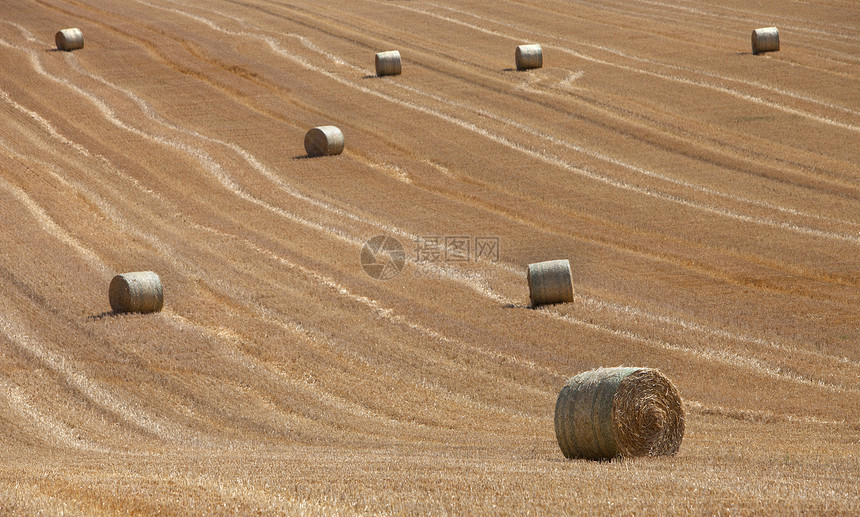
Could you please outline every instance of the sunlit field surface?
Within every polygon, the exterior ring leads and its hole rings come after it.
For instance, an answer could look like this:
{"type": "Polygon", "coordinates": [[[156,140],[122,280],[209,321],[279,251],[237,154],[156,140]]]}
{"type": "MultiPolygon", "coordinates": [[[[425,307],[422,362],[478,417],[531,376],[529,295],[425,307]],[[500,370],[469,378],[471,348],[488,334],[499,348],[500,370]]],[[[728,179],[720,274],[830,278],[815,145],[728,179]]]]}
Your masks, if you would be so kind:
{"type": "Polygon", "coordinates": [[[17,0],[0,6],[0,514],[167,514],[617,514],[860,513],[860,6],[853,0],[695,2],[691,0],[520,1],[390,0],[17,0]],[[686,435],[677,456],[596,462],[563,458],[552,423],[557,395],[570,376],[595,367],[620,365],[657,368],[677,385],[686,406],[686,435]],[[164,310],[151,314],[112,314],[107,295],[114,274],[145,270],[157,271],[164,286],[164,310]],[[572,303],[530,308],[527,264],[569,258],[576,292],[572,303]],[[338,156],[307,158],[302,141],[309,128],[336,125],[345,135],[346,149],[338,156]],[[379,276],[362,257],[364,242],[381,235],[402,246],[405,260],[379,276]],[[779,27],[781,51],[752,55],[750,33],[767,25],[779,27]],[[529,42],[543,45],[543,68],[516,71],[514,49],[529,42]],[[380,79],[374,72],[374,54],[399,49],[404,73],[380,79]],[[82,29],[86,46],[73,52],[55,51],[54,33],[68,26],[82,29]]]}

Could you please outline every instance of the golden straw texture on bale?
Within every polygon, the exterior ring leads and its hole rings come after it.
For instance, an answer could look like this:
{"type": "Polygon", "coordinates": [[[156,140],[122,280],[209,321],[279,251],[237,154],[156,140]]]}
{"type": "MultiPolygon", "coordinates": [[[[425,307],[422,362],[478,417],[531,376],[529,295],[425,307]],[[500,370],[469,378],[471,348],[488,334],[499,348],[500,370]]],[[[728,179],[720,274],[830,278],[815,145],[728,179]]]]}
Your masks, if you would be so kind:
{"type": "Polygon", "coordinates": [[[752,50],[753,54],[757,54],[765,52],[778,51],[780,47],[779,38],[779,33],[777,27],[768,27],[756,29],[752,32],[751,37],[752,50]]]}
{"type": "Polygon", "coordinates": [[[84,47],[84,41],[82,31],[78,28],[68,28],[60,30],[56,33],[55,38],[56,45],[59,50],[68,51],[80,49],[84,47]]]}
{"type": "Polygon", "coordinates": [[[312,157],[340,154],[344,148],[344,136],[340,129],[335,126],[321,126],[311,129],[305,136],[304,143],[307,154],[312,157]]]}
{"type": "Polygon", "coordinates": [[[375,56],[375,67],[377,76],[396,75],[401,74],[402,67],[401,62],[401,56],[398,50],[377,53],[375,56]]]}
{"type": "Polygon", "coordinates": [[[546,304],[572,302],[574,293],[572,283],[570,264],[567,259],[553,260],[528,265],[527,278],[530,294],[530,300],[533,307],[546,304]]]}
{"type": "Polygon", "coordinates": [[[555,410],[555,429],[559,445],[565,457],[597,460],[618,457],[673,455],[679,450],[684,435],[685,413],[680,395],[671,381],[655,369],[615,367],[592,370],[573,377],[560,391],[555,410]]]}
{"type": "Polygon", "coordinates": [[[531,44],[527,45],[521,45],[516,48],[515,55],[516,66],[518,70],[538,68],[542,68],[542,47],[538,44],[531,44]]]}
{"type": "Polygon", "coordinates": [[[156,273],[148,271],[119,274],[112,279],[109,288],[109,298],[111,307],[114,312],[139,312],[144,313],[161,311],[163,305],[163,291],[160,279],[156,273]]]}

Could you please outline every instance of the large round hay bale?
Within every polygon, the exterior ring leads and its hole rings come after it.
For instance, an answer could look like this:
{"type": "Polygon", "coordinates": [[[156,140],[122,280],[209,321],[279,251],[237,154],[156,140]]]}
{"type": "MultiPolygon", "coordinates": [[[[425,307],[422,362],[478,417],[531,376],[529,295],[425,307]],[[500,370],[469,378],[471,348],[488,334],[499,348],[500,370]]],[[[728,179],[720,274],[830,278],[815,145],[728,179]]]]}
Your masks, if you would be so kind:
{"type": "Polygon", "coordinates": [[[340,154],[344,148],[344,135],[338,127],[334,126],[321,126],[311,129],[305,136],[304,143],[307,154],[312,157],[340,154]]]}
{"type": "Polygon", "coordinates": [[[84,47],[84,41],[82,31],[78,28],[68,28],[60,30],[56,33],[55,38],[56,45],[58,50],[69,51],[80,49],[84,47]]]}
{"type": "Polygon", "coordinates": [[[540,44],[528,44],[526,45],[521,45],[516,48],[515,55],[516,66],[518,70],[523,70],[543,67],[542,66],[542,49],[540,44]]]}
{"type": "Polygon", "coordinates": [[[751,36],[752,52],[757,55],[764,52],[779,51],[779,33],[777,27],[767,27],[753,30],[751,36]]]}
{"type": "Polygon", "coordinates": [[[548,304],[573,302],[573,289],[570,262],[566,259],[562,260],[554,260],[531,264],[528,267],[527,277],[532,307],[548,304]]]}
{"type": "Polygon", "coordinates": [[[680,448],[685,426],[685,413],[679,393],[670,380],[656,369],[617,367],[592,370],[574,376],[562,389],[558,397],[555,412],[555,431],[560,448],[567,458],[608,459],[620,456],[624,457],[674,455],[680,448]]]}
{"type": "Polygon", "coordinates": [[[377,53],[375,56],[375,67],[377,76],[397,75],[401,74],[401,56],[398,50],[377,53]]]}
{"type": "Polygon", "coordinates": [[[161,311],[163,304],[163,290],[159,276],[150,270],[141,272],[133,272],[116,275],[112,280],[109,287],[109,296],[111,308],[115,312],[139,312],[144,313],[161,311]]]}

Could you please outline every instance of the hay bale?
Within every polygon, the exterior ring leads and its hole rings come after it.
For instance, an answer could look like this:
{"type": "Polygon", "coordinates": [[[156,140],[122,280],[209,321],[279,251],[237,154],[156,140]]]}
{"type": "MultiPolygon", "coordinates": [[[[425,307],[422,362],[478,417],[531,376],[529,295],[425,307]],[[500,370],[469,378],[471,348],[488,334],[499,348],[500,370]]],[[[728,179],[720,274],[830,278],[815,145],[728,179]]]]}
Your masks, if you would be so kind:
{"type": "Polygon", "coordinates": [[[55,38],[57,49],[63,51],[70,51],[83,48],[84,42],[82,31],[78,28],[69,28],[61,30],[56,33],[55,38]]]}
{"type": "Polygon", "coordinates": [[[398,50],[377,53],[375,56],[375,67],[377,76],[396,75],[401,74],[401,56],[398,50]]]}
{"type": "Polygon", "coordinates": [[[160,279],[156,273],[148,271],[119,274],[112,279],[109,288],[109,296],[111,308],[115,312],[139,312],[144,313],[161,311],[163,305],[163,291],[160,279]]]}
{"type": "Polygon", "coordinates": [[[314,157],[318,156],[337,155],[343,151],[344,147],[344,136],[340,129],[335,126],[321,126],[311,129],[305,136],[304,143],[308,156],[314,157]]]}
{"type": "Polygon", "coordinates": [[[530,294],[531,305],[535,307],[546,304],[573,302],[573,290],[570,263],[566,258],[562,260],[554,260],[531,264],[528,267],[527,277],[530,294]]]}
{"type": "Polygon", "coordinates": [[[685,427],[685,413],[679,393],[669,379],[655,369],[617,367],[613,368],[600,368],[579,374],[571,379],[560,392],[555,409],[555,431],[560,448],[567,458],[608,459],[620,456],[624,457],[674,455],[680,447],[685,427]]]}
{"type": "Polygon", "coordinates": [[[542,66],[542,50],[541,45],[537,44],[518,45],[515,52],[515,58],[517,70],[523,70],[543,67],[542,66]]]}
{"type": "Polygon", "coordinates": [[[767,27],[753,30],[751,36],[752,52],[756,55],[764,52],[779,51],[779,33],[777,27],[767,27]]]}

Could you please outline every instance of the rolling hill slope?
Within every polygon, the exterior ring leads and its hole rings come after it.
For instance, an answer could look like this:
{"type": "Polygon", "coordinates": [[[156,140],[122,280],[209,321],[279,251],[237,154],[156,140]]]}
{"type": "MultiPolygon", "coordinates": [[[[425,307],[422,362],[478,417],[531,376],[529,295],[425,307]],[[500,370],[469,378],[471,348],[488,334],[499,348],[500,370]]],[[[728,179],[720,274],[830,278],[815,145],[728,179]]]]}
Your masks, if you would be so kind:
{"type": "Polygon", "coordinates": [[[17,514],[171,513],[454,514],[685,513],[860,511],[860,174],[860,7],[852,2],[723,2],[717,7],[688,1],[356,1],[333,3],[281,0],[25,0],[4,6],[0,29],[0,436],[0,510],[17,514]],[[552,410],[566,379],[590,367],[623,365],[657,367],[677,384],[687,408],[687,434],[678,456],[599,463],[564,460],[555,441],[552,410]],[[112,314],[106,288],[115,273],[158,271],[165,289],[165,310],[156,314],[112,314]],[[529,263],[569,258],[577,296],[571,304],[530,309],[525,270],[529,263]],[[407,256],[403,270],[389,280],[374,279],[362,269],[361,247],[377,234],[400,242],[407,256]],[[342,155],[308,159],[301,143],[308,128],[332,124],[343,129],[347,145],[342,155]],[[778,25],[782,51],[753,57],[748,44],[752,28],[778,25]],[[514,71],[514,47],[534,41],[543,45],[544,68],[514,71]],[[394,48],[403,55],[403,75],[376,78],[372,55],[394,48]],[[86,47],[76,52],[54,51],[53,34],[63,27],[81,27],[86,47]],[[468,255],[444,254],[448,246],[468,244],[468,255]]]}

